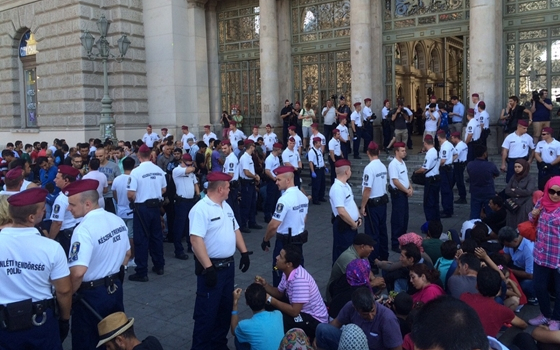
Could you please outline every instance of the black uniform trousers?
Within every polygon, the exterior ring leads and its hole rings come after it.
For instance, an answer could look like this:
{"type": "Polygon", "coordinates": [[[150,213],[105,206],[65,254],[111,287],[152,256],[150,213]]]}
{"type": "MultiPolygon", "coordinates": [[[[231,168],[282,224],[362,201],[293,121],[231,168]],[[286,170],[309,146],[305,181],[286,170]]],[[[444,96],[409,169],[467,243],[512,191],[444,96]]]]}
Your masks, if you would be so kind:
{"type": "Polygon", "coordinates": [[[440,182],[439,175],[436,176],[426,177],[426,182],[424,186],[423,203],[423,207],[426,221],[436,220],[440,220],[439,204],[440,188],[440,182]]]}
{"type": "Polygon", "coordinates": [[[453,202],[453,169],[451,165],[446,166],[440,166],[440,174],[441,182],[440,184],[441,200],[443,211],[446,215],[453,215],[454,211],[453,202]]]}
{"type": "Polygon", "coordinates": [[[342,141],[340,142],[341,150],[342,154],[344,159],[348,159],[348,156],[350,152],[350,146],[349,142],[351,141],[343,142],[342,141]]]}
{"type": "MultiPolygon", "coordinates": [[[[62,346],[59,334],[59,327],[57,319],[54,316],[54,311],[49,307],[46,311],[46,322],[40,326],[34,326],[29,329],[18,331],[9,331],[4,329],[0,329],[0,349],[5,350],[37,349],[62,350],[62,346]]],[[[41,322],[42,318],[38,317],[35,321],[41,322]]]]}
{"type": "Polygon", "coordinates": [[[264,214],[264,218],[267,223],[272,219],[272,215],[274,212],[276,204],[280,195],[280,191],[276,184],[273,180],[269,178],[266,187],[266,197],[264,214]]]}
{"type": "Polygon", "coordinates": [[[256,196],[255,185],[254,181],[239,180],[241,181],[241,191],[240,214],[241,220],[239,223],[239,227],[247,227],[250,225],[256,224],[256,196]]]}
{"type": "Polygon", "coordinates": [[[185,235],[187,239],[187,245],[192,251],[192,246],[190,242],[189,233],[189,213],[192,208],[196,203],[196,198],[188,199],[177,196],[175,207],[176,212],[180,215],[175,216],[174,226],[175,230],[174,237],[174,250],[175,256],[180,256],[184,254],[184,248],[182,244],[182,240],[185,235]]]}
{"type": "Polygon", "coordinates": [[[391,245],[392,249],[398,248],[400,244],[398,238],[407,232],[409,217],[409,204],[407,194],[397,189],[395,193],[391,193],[391,203],[392,207],[391,222],[391,245]]]}
{"type": "Polygon", "coordinates": [[[362,127],[360,127],[356,126],[356,131],[353,136],[353,153],[354,157],[358,157],[359,155],[360,147],[360,143],[362,138],[363,132],[362,127]]]}
{"type": "Polygon", "coordinates": [[[357,230],[354,230],[338,216],[333,220],[333,238],[332,261],[332,266],[339,257],[346,249],[353,244],[353,241],[357,233],[357,230]]]}
{"type": "Polygon", "coordinates": [[[365,121],[362,130],[362,137],[364,141],[363,148],[363,152],[365,153],[367,152],[367,148],[369,144],[373,139],[373,124],[369,122],[365,121]]]}
{"type": "Polygon", "coordinates": [[[314,168],[316,176],[315,178],[311,177],[312,191],[312,202],[316,204],[319,200],[323,200],[325,196],[325,167],[320,168],[316,167],[314,168]]]}
{"type": "Polygon", "coordinates": [[[151,256],[154,267],[158,269],[163,269],[165,264],[163,249],[163,236],[161,224],[160,207],[150,207],[136,203],[136,211],[133,217],[133,236],[135,251],[135,262],[137,265],[135,269],[136,273],[141,277],[146,276],[148,271],[148,254],[151,256]],[[144,224],[145,228],[148,232],[144,232],[144,224]]]}
{"type": "Polygon", "coordinates": [[[388,235],[386,222],[387,214],[387,206],[386,204],[374,206],[375,205],[366,204],[367,216],[363,219],[365,222],[365,233],[371,236],[376,242],[374,250],[369,257],[370,265],[375,267],[374,261],[377,257],[381,260],[387,260],[389,256],[388,243],[388,235]]]}
{"type": "Polygon", "coordinates": [[[464,181],[464,171],[466,164],[466,162],[459,162],[457,163],[453,163],[453,183],[452,188],[456,185],[458,190],[459,198],[462,199],[466,199],[466,189],[464,181]]]}
{"type": "Polygon", "coordinates": [[[175,195],[169,195],[168,198],[168,203],[162,206],[166,214],[167,218],[167,241],[170,242],[174,242],[175,226],[175,195]]]}
{"type": "Polygon", "coordinates": [[[116,214],[116,210],[112,196],[111,198],[104,198],[105,208],[104,206],[105,211],[112,212],[110,213],[116,214]]]}

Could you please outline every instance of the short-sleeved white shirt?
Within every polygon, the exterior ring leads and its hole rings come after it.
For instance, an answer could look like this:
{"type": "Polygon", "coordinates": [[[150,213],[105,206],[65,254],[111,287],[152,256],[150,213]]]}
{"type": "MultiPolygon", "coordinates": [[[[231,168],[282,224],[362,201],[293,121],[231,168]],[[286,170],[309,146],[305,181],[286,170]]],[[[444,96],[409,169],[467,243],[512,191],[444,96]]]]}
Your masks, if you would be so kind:
{"type": "Polygon", "coordinates": [[[392,180],[397,179],[405,188],[409,189],[409,179],[406,165],[404,161],[400,161],[395,158],[389,163],[388,172],[390,181],[389,182],[392,187],[396,188],[392,180]]]}
{"type": "Polygon", "coordinates": [[[549,143],[544,140],[538,142],[535,152],[540,154],[543,161],[546,163],[550,164],[560,156],[560,142],[554,139],[549,143]]]}
{"type": "Polygon", "coordinates": [[[288,148],[285,149],[282,154],[282,159],[284,166],[288,163],[292,166],[297,170],[299,167],[299,163],[301,159],[294,146],[294,150],[291,150],[288,148]]]}
{"type": "Polygon", "coordinates": [[[423,169],[430,170],[430,171],[425,173],[425,176],[428,177],[439,175],[439,166],[440,164],[438,155],[437,150],[433,147],[426,153],[424,162],[422,166],[423,169]]]}
{"type": "Polygon", "coordinates": [[[208,133],[210,134],[203,134],[203,140],[208,147],[210,146],[210,139],[212,139],[216,140],[217,138],[216,134],[212,132],[208,133]]]}
{"type": "Polygon", "coordinates": [[[466,143],[465,143],[461,140],[455,145],[454,150],[454,154],[457,154],[458,156],[456,160],[453,162],[466,162],[467,160],[468,151],[468,147],[466,143]]]}
{"type": "Polygon", "coordinates": [[[514,132],[507,136],[504,140],[502,147],[508,150],[508,158],[521,158],[527,156],[529,153],[529,149],[535,149],[533,139],[530,135],[526,133],[520,136],[519,136],[514,132]]]}
{"type": "Polygon", "coordinates": [[[35,302],[53,298],[51,281],[66,277],[70,274],[66,257],[62,247],[58,242],[42,236],[35,227],[19,228],[5,227],[0,232],[0,305],[16,302],[31,298],[35,302]]]}
{"type": "Polygon", "coordinates": [[[93,179],[98,181],[99,183],[97,190],[99,195],[98,205],[102,208],[106,207],[105,206],[105,202],[103,196],[103,192],[104,188],[108,187],[108,183],[106,175],[97,170],[93,171],[90,171],[81,178],[84,179],[93,179]]]}
{"type": "Polygon", "coordinates": [[[353,221],[357,221],[359,217],[359,211],[354,199],[353,193],[351,188],[347,183],[345,184],[336,178],[329,192],[330,201],[331,207],[332,212],[335,217],[338,216],[338,212],[337,208],[344,207],[353,221]]]}
{"type": "Polygon", "coordinates": [[[244,152],[239,161],[239,174],[242,179],[250,180],[250,178],[245,175],[244,170],[248,170],[251,174],[255,175],[255,172],[254,163],[251,155],[246,152],[244,152]]]}
{"type": "Polygon", "coordinates": [[[191,146],[189,146],[187,140],[191,138],[192,138],[195,143],[197,142],[195,135],[190,132],[186,133],[188,134],[183,134],[181,138],[181,141],[183,145],[183,149],[188,151],[189,149],[190,151],[191,146]]]}
{"type": "MultiPolygon", "coordinates": [[[[258,133],[256,136],[252,134],[249,137],[248,135],[248,139],[251,140],[255,143],[257,143],[258,138],[263,136],[259,135],[258,133]]],[[[264,138],[263,139],[264,141],[264,138]]]]}
{"type": "Polygon", "coordinates": [[[157,134],[152,132],[151,134],[145,133],[142,139],[142,140],[147,146],[151,148],[153,147],[153,143],[160,140],[160,138],[157,134]]]}
{"type": "Polygon", "coordinates": [[[277,135],[273,132],[269,133],[271,134],[265,133],[263,136],[264,143],[266,147],[267,151],[272,151],[274,143],[278,142],[278,140],[277,135]]]}
{"type": "Polygon", "coordinates": [[[340,141],[335,139],[336,138],[332,138],[329,142],[328,144],[329,152],[332,151],[333,151],[335,156],[341,156],[342,154],[341,149],[341,145],[340,141]]]}
{"type": "Polygon", "coordinates": [[[435,119],[436,120],[432,120],[432,119],[428,114],[428,112],[426,112],[425,129],[425,130],[429,132],[433,132],[437,131],[438,120],[441,118],[440,114],[437,110],[432,113],[432,114],[435,119]]]}
{"type": "Polygon", "coordinates": [[[485,110],[479,113],[479,115],[478,120],[484,130],[489,128],[489,115],[487,111],[485,110]]]}
{"type": "Polygon", "coordinates": [[[280,166],[280,158],[271,153],[265,160],[265,169],[270,171],[272,175],[274,178],[275,179],[276,177],[273,172],[276,169],[280,166]]]}
{"type": "Polygon", "coordinates": [[[277,233],[284,234],[288,234],[291,227],[292,231],[292,236],[300,235],[305,229],[305,221],[308,211],[308,199],[295,185],[285,190],[281,197],[278,199],[275,210],[272,216],[273,219],[281,222],[277,230],[277,233]]]}
{"type": "Polygon", "coordinates": [[[234,131],[232,130],[230,130],[228,135],[229,137],[230,142],[233,149],[234,150],[238,148],[238,142],[247,138],[243,132],[240,130],[238,129],[234,131]]]}
{"type": "Polygon", "coordinates": [[[340,132],[340,136],[342,140],[348,141],[349,139],[349,132],[347,126],[340,124],[336,127],[340,132]]]}
{"type": "Polygon", "coordinates": [[[127,185],[130,175],[124,174],[114,179],[111,190],[116,191],[117,197],[117,214],[120,218],[127,219],[133,219],[133,211],[129,208],[129,202],[127,192],[127,185]]]}
{"type": "Polygon", "coordinates": [[[387,169],[383,163],[378,159],[374,159],[364,168],[362,186],[362,194],[366,188],[370,188],[371,190],[369,198],[375,198],[380,197],[386,194],[387,178],[387,169]]]}
{"type": "Polygon", "coordinates": [[[453,161],[454,148],[452,143],[451,142],[446,140],[446,141],[441,144],[440,149],[439,155],[440,159],[441,159],[445,160],[444,165],[451,165],[453,161]]]}
{"type": "Polygon", "coordinates": [[[68,209],[68,197],[64,193],[60,192],[56,198],[53,205],[51,215],[51,220],[53,221],[62,222],[61,230],[63,230],[75,227],[79,220],[74,218],[72,214],[68,209]]]}
{"type": "Polygon", "coordinates": [[[324,135],[322,133],[318,132],[316,133],[318,134],[313,134],[311,138],[312,139],[316,137],[319,137],[321,140],[321,144],[322,146],[326,146],[326,139],[324,135]]]}
{"type": "Polygon", "coordinates": [[[83,217],[82,221],[73,232],[68,260],[69,267],[78,266],[84,266],[88,268],[83,278],[84,282],[96,280],[118,272],[130,247],[127,227],[123,220],[116,215],[99,208],[89,212],[83,217]]]}
{"type": "Polygon", "coordinates": [[[467,135],[472,134],[471,142],[472,141],[477,141],[480,137],[481,133],[481,129],[480,124],[476,119],[472,118],[467,124],[467,125],[465,133],[465,140],[467,135]]]}
{"type": "Polygon", "coordinates": [[[387,119],[388,114],[390,113],[390,109],[384,106],[382,109],[381,113],[382,115],[382,119],[387,119]]]}
{"type": "Polygon", "coordinates": [[[362,125],[362,112],[355,111],[351,113],[350,120],[353,121],[357,127],[361,127],[362,125]]]}
{"type": "Polygon", "coordinates": [[[294,151],[297,152],[299,151],[299,147],[300,148],[303,146],[301,137],[299,135],[295,134],[295,135],[289,137],[293,137],[295,140],[295,142],[294,151]]]}
{"type": "Polygon", "coordinates": [[[142,203],[149,199],[162,199],[162,189],[166,188],[167,184],[165,174],[161,168],[149,161],[143,161],[139,166],[132,170],[127,185],[127,190],[136,192],[135,203],[142,203]]]}
{"type": "Polygon", "coordinates": [[[321,151],[321,149],[315,149],[315,147],[311,147],[308,153],[307,157],[308,161],[313,163],[315,167],[321,168],[325,166],[323,155],[321,151]]]}
{"type": "Polygon", "coordinates": [[[362,110],[364,118],[364,119],[368,119],[369,118],[373,115],[373,113],[369,107],[365,106],[364,106],[362,110]]]}
{"type": "Polygon", "coordinates": [[[194,198],[195,192],[195,186],[198,182],[195,173],[193,172],[186,174],[186,168],[180,165],[173,169],[172,176],[176,186],[176,193],[179,197],[190,199],[194,198]]]}
{"type": "Polygon", "coordinates": [[[227,258],[234,255],[236,247],[236,235],[235,231],[240,228],[235,218],[233,211],[227,202],[223,201],[221,205],[212,201],[207,195],[202,200],[198,201],[193,207],[189,213],[189,234],[203,238],[209,258],[216,259],[227,258]]]}
{"type": "Polygon", "coordinates": [[[223,165],[223,172],[232,176],[232,181],[234,181],[238,180],[239,176],[239,169],[238,171],[239,160],[232,151],[226,158],[223,165]]]}
{"type": "Polygon", "coordinates": [[[326,113],[324,116],[324,124],[326,125],[330,125],[334,123],[335,121],[336,115],[335,111],[337,110],[333,107],[329,108],[325,107],[322,109],[322,113],[326,113]]]}

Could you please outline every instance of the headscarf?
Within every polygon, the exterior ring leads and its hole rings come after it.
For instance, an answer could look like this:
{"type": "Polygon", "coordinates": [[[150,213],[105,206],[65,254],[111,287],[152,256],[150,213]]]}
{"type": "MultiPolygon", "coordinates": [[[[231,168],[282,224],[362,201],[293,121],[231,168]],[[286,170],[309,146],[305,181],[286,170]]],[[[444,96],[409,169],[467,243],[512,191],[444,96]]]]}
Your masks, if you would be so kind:
{"type": "Polygon", "coordinates": [[[520,181],[528,175],[530,170],[530,166],[527,160],[526,160],[522,158],[515,160],[515,163],[520,164],[523,168],[522,172],[518,174],[519,173],[514,173],[515,179],[518,183],[520,181]]]}
{"type": "Polygon", "coordinates": [[[549,179],[545,185],[543,197],[542,196],[541,202],[542,206],[545,210],[546,211],[550,213],[556,210],[556,209],[560,207],[560,201],[558,202],[553,202],[550,198],[548,191],[552,186],[557,185],[555,186],[560,186],[560,176],[555,176],[550,179],[549,179]]]}
{"type": "Polygon", "coordinates": [[[279,346],[278,350],[314,350],[307,336],[303,330],[299,328],[292,328],[286,333],[279,346]]]}
{"type": "Polygon", "coordinates": [[[422,245],[423,240],[421,236],[413,232],[409,232],[409,233],[404,234],[398,238],[398,239],[400,246],[401,246],[405,245],[409,243],[413,243],[419,248],[420,252],[424,253],[424,249],[422,245]]]}
{"type": "Polygon", "coordinates": [[[370,286],[369,282],[370,264],[367,259],[355,259],[350,262],[347,266],[346,271],[346,278],[349,285],[353,287],[366,286],[370,286]]]}
{"type": "Polygon", "coordinates": [[[338,350],[368,350],[369,347],[366,335],[360,327],[354,324],[348,324],[342,327],[342,332],[339,343],[338,350]]]}

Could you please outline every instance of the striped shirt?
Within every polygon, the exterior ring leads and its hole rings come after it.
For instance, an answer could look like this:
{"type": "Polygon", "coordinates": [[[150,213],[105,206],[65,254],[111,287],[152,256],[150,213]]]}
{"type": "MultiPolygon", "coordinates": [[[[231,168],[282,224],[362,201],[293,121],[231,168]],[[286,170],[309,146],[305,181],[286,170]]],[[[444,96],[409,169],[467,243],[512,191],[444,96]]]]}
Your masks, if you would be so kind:
{"type": "Polygon", "coordinates": [[[285,274],[282,275],[282,279],[278,287],[279,291],[287,295],[291,303],[299,303],[303,304],[301,312],[308,314],[322,323],[328,323],[328,313],[316,283],[311,275],[301,266],[300,266],[293,270],[287,280],[285,274]]]}
{"type": "MultiPolygon", "coordinates": [[[[535,264],[545,267],[555,269],[560,266],[560,208],[557,209],[550,213],[541,208],[541,212],[538,220],[537,231],[537,238],[534,244],[533,256],[535,264]]],[[[531,212],[529,214],[529,219],[532,223],[535,219],[531,212]]],[[[534,207],[540,207],[540,201],[534,207]]]]}

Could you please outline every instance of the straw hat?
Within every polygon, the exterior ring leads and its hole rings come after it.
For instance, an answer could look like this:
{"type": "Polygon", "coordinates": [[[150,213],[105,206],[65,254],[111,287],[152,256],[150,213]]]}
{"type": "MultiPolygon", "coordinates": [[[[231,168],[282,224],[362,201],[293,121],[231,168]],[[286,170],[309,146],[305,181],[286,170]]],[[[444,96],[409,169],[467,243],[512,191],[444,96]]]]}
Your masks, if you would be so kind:
{"type": "Polygon", "coordinates": [[[134,322],[134,318],[128,318],[124,312],[116,312],[106,317],[98,323],[99,343],[98,341],[97,348],[109,341],[113,339],[119,335],[123,333],[132,326],[134,322]]]}

